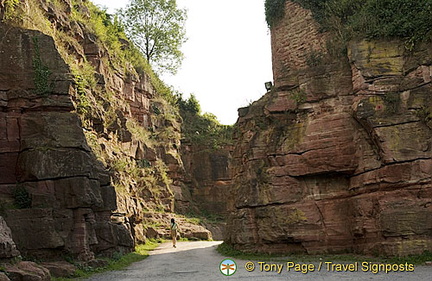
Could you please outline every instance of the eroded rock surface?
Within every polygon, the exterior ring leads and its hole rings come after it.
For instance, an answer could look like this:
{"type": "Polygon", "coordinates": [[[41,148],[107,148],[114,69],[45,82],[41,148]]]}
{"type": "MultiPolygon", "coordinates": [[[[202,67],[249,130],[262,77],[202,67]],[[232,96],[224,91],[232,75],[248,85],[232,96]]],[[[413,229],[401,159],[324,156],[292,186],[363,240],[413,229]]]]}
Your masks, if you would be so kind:
{"type": "Polygon", "coordinates": [[[49,270],[51,276],[56,277],[63,277],[65,278],[74,276],[76,270],[78,270],[76,266],[64,261],[59,261],[55,262],[45,262],[40,265],[49,270]]]}
{"type": "Polygon", "coordinates": [[[22,261],[14,265],[7,265],[6,268],[7,273],[11,281],[20,281],[24,280],[39,281],[51,281],[51,275],[49,270],[44,267],[33,262],[26,261],[22,261]]]}
{"type": "MultiPolygon", "coordinates": [[[[0,152],[0,210],[12,231],[13,240],[23,255],[51,259],[67,253],[82,260],[90,260],[97,254],[109,255],[131,252],[136,242],[146,242],[146,232],[149,226],[144,224],[147,214],[163,212],[174,216],[175,203],[189,204],[190,196],[184,195],[186,173],[180,156],[181,120],[177,110],[156,89],[159,82],[141,65],[135,67],[105,41],[95,27],[104,15],[87,0],[68,1],[20,0],[14,8],[6,11],[4,1],[0,1],[0,152]],[[111,221],[113,211],[121,218],[120,223],[111,221]]],[[[121,38],[119,48],[124,51],[131,43],[121,38]]]]}
{"type": "Polygon", "coordinates": [[[227,145],[218,149],[211,149],[205,146],[188,143],[182,143],[182,158],[186,173],[189,175],[187,182],[190,187],[191,200],[182,200],[179,198],[180,203],[184,201],[184,205],[178,203],[176,207],[182,212],[186,212],[190,207],[187,203],[191,201],[197,205],[199,209],[211,214],[225,215],[227,211],[227,204],[226,195],[229,191],[231,187],[231,172],[229,168],[231,157],[232,145],[227,145]]]}
{"type": "Polygon", "coordinates": [[[3,217],[0,216],[0,259],[7,259],[16,257],[20,255],[19,251],[17,250],[16,245],[12,238],[12,234],[11,231],[3,217]]]}
{"type": "Polygon", "coordinates": [[[235,137],[237,142],[233,155],[233,184],[235,191],[232,196],[226,241],[240,249],[252,251],[316,253],[352,252],[366,254],[399,255],[418,254],[432,249],[432,191],[431,182],[432,164],[430,115],[431,109],[431,45],[425,45],[408,54],[400,41],[363,41],[351,42],[347,55],[332,55],[325,46],[329,35],[320,32],[309,11],[287,0],[285,18],[272,29],[273,65],[275,89],[250,106],[239,110],[238,130],[235,137]]]}
{"type": "Polygon", "coordinates": [[[69,69],[58,53],[52,38],[39,32],[12,27],[2,24],[0,28],[0,102],[0,194],[3,216],[11,229],[13,238],[22,254],[37,256],[41,255],[46,258],[62,255],[66,251],[85,261],[94,258],[94,246],[99,244],[102,233],[109,233],[111,249],[119,245],[115,238],[117,232],[109,222],[111,212],[117,208],[114,189],[111,185],[108,173],[89,148],[78,116],[72,112],[74,108],[70,93],[72,82],[69,69]],[[52,86],[47,93],[38,93],[34,82],[37,76],[34,64],[37,49],[44,49],[39,55],[53,73],[48,82],[52,86]]]}

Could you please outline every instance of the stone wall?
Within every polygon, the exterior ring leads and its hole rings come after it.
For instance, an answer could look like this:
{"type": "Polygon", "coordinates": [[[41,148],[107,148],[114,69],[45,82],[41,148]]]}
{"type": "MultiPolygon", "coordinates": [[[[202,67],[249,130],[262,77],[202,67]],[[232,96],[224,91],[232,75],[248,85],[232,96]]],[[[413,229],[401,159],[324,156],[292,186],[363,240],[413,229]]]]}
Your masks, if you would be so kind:
{"type": "Polygon", "coordinates": [[[230,204],[231,215],[228,221],[226,241],[237,248],[249,251],[319,253],[333,253],[350,252],[366,254],[395,255],[418,254],[432,249],[432,226],[431,222],[432,204],[431,172],[432,164],[430,117],[431,102],[426,98],[431,92],[431,45],[425,45],[409,55],[399,41],[357,41],[350,44],[348,53],[335,56],[324,47],[330,38],[330,34],[321,34],[309,11],[303,9],[297,4],[287,1],[285,18],[272,29],[273,66],[275,89],[249,107],[240,109],[233,160],[233,186],[235,191],[230,204]]]}
{"type": "Polygon", "coordinates": [[[273,72],[275,87],[287,87],[298,86],[299,82],[296,72],[305,66],[309,56],[312,54],[325,50],[325,34],[319,32],[319,26],[313,19],[311,11],[304,9],[297,3],[286,1],[285,8],[290,13],[286,17],[271,29],[271,36],[273,72]]]}

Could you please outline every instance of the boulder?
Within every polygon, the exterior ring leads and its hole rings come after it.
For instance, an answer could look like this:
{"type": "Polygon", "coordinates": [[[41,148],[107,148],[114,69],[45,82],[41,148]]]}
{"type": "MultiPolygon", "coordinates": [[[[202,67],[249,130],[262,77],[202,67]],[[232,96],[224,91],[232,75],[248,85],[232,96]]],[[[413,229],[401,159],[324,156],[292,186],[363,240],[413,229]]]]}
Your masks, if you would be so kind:
{"type": "Polygon", "coordinates": [[[151,227],[149,227],[148,229],[147,227],[146,233],[146,237],[150,239],[157,239],[161,238],[162,235],[155,229],[151,227]]]}
{"type": "Polygon", "coordinates": [[[0,272],[0,281],[10,281],[9,277],[3,272],[0,272]]]}
{"type": "Polygon", "coordinates": [[[0,259],[6,259],[15,257],[20,255],[19,251],[17,250],[16,245],[12,238],[12,235],[11,231],[6,222],[2,216],[0,216],[0,259]]]}
{"type": "Polygon", "coordinates": [[[44,267],[33,262],[26,261],[22,261],[14,265],[9,265],[5,268],[8,275],[11,281],[24,281],[22,280],[31,281],[51,281],[51,276],[49,270],[44,267]]]}
{"type": "Polygon", "coordinates": [[[51,276],[56,277],[63,277],[65,278],[74,276],[75,272],[77,269],[77,267],[67,262],[58,261],[56,262],[44,262],[40,265],[49,270],[51,276]]]}
{"type": "Polygon", "coordinates": [[[85,265],[94,268],[102,268],[108,266],[109,262],[106,260],[98,259],[94,259],[85,263],[85,265]]]}

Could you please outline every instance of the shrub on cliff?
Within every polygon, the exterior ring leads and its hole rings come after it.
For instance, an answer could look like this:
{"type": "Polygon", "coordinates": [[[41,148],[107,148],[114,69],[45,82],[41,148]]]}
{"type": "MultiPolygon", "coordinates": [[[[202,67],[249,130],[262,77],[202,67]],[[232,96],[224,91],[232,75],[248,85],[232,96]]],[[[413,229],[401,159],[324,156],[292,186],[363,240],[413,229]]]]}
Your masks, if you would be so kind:
{"type": "Polygon", "coordinates": [[[269,26],[270,27],[271,27],[284,17],[284,6],[286,2],[286,0],[266,0],[265,3],[265,8],[266,20],[269,26]]]}
{"type": "Polygon", "coordinates": [[[369,38],[380,38],[391,37],[402,38],[412,42],[416,42],[425,39],[430,39],[432,24],[432,0],[369,0],[360,5],[361,9],[357,12],[353,13],[352,17],[347,19],[347,27],[352,29],[356,34],[363,34],[369,38]]]}
{"type": "Polygon", "coordinates": [[[232,143],[232,138],[233,126],[225,125],[220,124],[215,115],[208,113],[201,114],[200,104],[193,94],[189,99],[184,99],[180,94],[177,99],[177,104],[183,119],[182,128],[182,132],[184,139],[192,143],[192,144],[204,146],[210,149],[217,149],[225,145],[232,143]]]}
{"type": "MultiPolygon", "coordinates": [[[[334,31],[346,41],[353,38],[401,38],[411,45],[421,40],[427,40],[431,39],[432,31],[432,0],[293,0],[301,5],[305,8],[311,10],[315,19],[321,24],[323,30],[334,31]]],[[[283,16],[284,6],[287,0],[266,0],[265,4],[267,21],[270,27],[275,25],[283,16]]]]}

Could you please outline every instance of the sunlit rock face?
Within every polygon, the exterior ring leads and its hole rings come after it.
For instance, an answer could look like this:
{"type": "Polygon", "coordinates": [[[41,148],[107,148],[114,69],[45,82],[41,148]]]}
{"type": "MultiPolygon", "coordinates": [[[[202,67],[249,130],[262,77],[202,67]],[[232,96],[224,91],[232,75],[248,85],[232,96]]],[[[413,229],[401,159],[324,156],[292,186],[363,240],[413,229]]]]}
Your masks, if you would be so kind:
{"type": "Polygon", "coordinates": [[[398,255],[416,254],[432,249],[432,199],[431,176],[432,171],[431,146],[431,80],[432,46],[424,45],[409,53],[400,41],[356,41],[349,44],[347,52],[331,54],[328,45],[330,35],[321,33],[310,12],[287,0],[285,18],[272,28],[273,68],[275,88],[249,107],[240,109],[235,136],[236,144],[233,154],[233,192],[230,203],[230,213],[225,240],[237,248],[249,251],[319,253],[336,253],[349,252],[367,254],[398,255]]]}
{"type": "MultiPolygon", "coordinates": [[[[92,16],[90,2],[85,0],[69,1],[27,0],[20,1],[15,10],[20,15],[8,20],[13,13],[5,8],[5,1],[0,1],[0,214],[4,217],[13,239],[5,244],[5,256],[18,253],[42,259],[61,259],[66,254],[81,260],[91,260],[97,255],[110,255],[132,251],[136,243],[144,243],[148,237],[154,238],[151,226],[158,225],[158,237],[171,237],[165,230],[179,205],[194,205],[187,186],[192,180],[185,170],[180,154],[181,144],[181,118],[176,107],[168,102],[158,90],[149,70],[137,69],[128,61],[120,61],[119,54],[103,41],[89,23],[92,16]],[[82,16],[81,20],[75,19],[74,14],[82,16]],[[86,81],[85,77],[92,78],[93,82],[86,81]]],[[[196,239],[211,239],[211,233],[203,227],[180,221],[186,237],[196,239]]],[[[208,202],[215,197],[205,189],[203,202],[208,202]]],[[[121,48],[127,48],[131,42],[120,40],[121,48]]]]}
{"type": "MultiPolygon", "coordinates": [[[[83,260],[94,259],[94,254],[119,246],[118,238],[122,232],[130,233],[109,223],[111,212],[117,208],[115,192],[110,183],[110,178],[101,163],[97,161],[88,145],[78,116],[72,112],[74,108],[69,91],[72,84],[68,68],[58,53],[52,38],[39,32],[2,25],[0,29],[1,38],[0,69],[0,194],[3,216],[11,230],[13,239],[22,254],[47,258],[59,256],[67,252],[83,260]],[[39,54],[54,74],[50,78],[53,86],[48,93],[38,94],[34,86],[35,73],[34,62],[36,48],[44,50],[39,54]]],[[[129,244],[122,240],[125,249],[133,248],[133,242],[129,237],[129,244]]]]}

